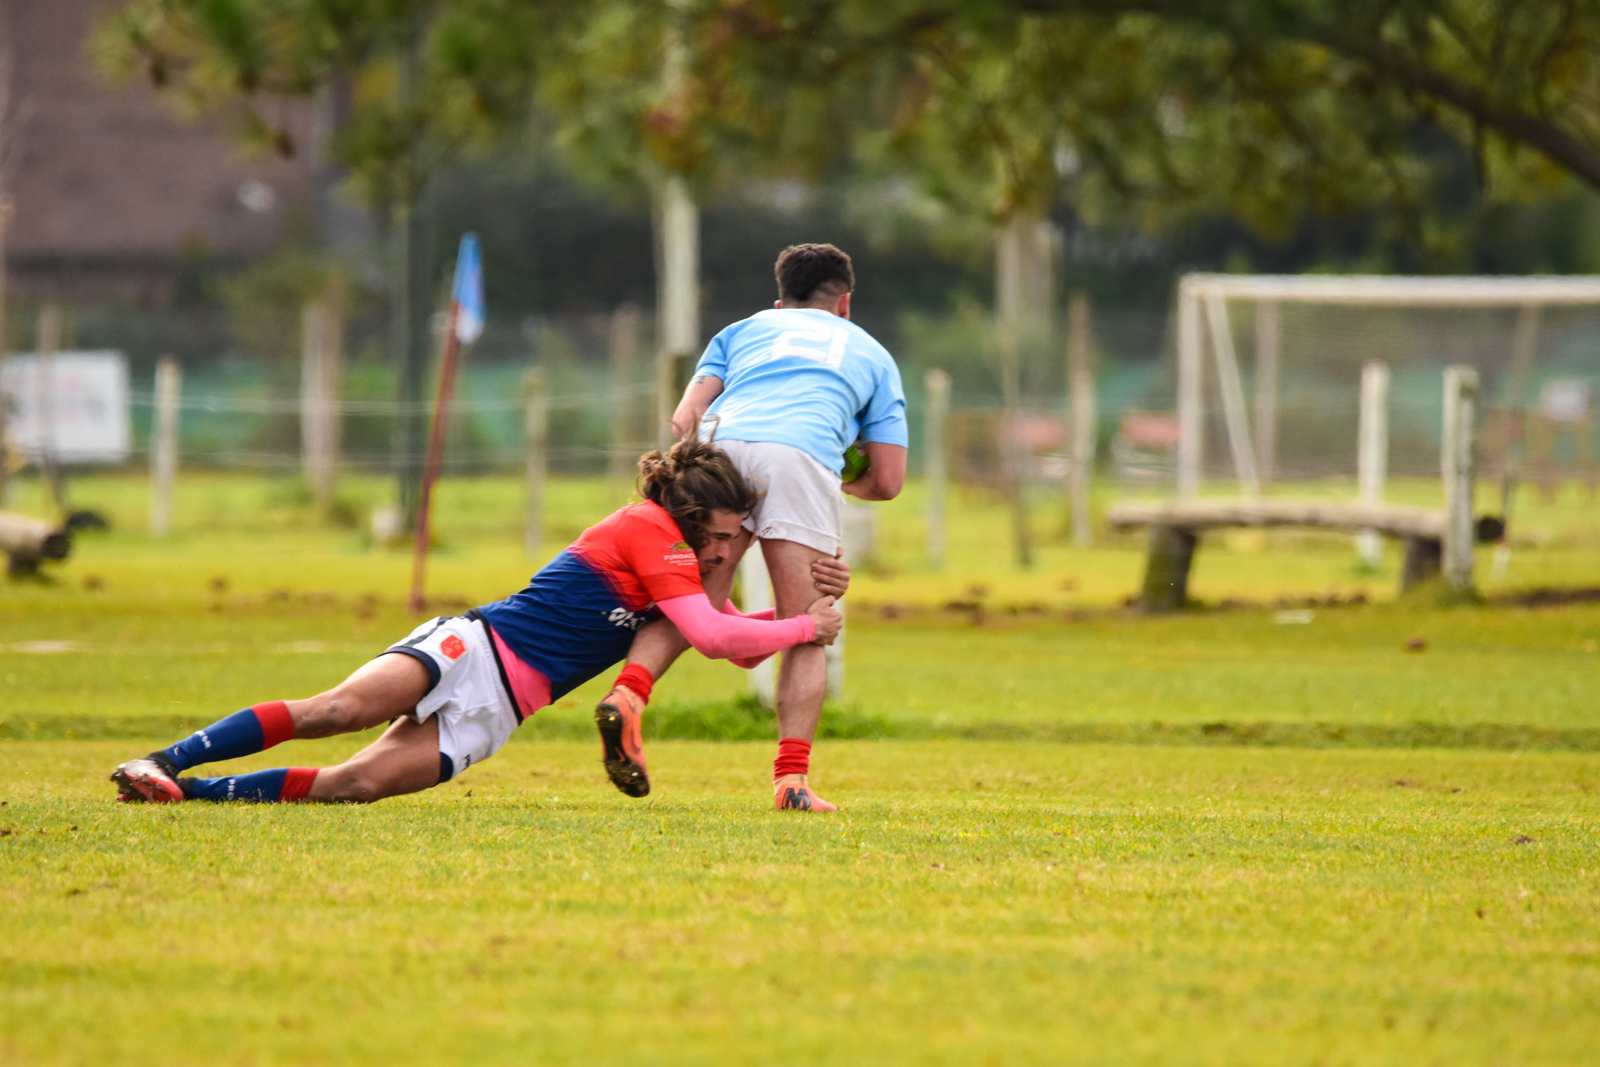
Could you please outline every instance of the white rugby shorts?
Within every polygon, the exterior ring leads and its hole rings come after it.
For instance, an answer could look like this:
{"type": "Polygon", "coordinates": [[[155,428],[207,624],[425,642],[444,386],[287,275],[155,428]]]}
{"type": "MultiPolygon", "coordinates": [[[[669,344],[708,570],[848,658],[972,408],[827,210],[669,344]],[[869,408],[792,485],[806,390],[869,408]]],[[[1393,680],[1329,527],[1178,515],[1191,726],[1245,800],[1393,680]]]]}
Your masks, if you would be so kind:
{"type": "Polygon", "coordinates": [[[841,544],[843,499],[839,477],[812,456],[793,446],[768,442],[750,442],[717,439],[714,445],[726,453],[761,499],[742,525],[760,538],[783,539],[803,544],[829,556],[836,554],[841,544]]]}
{"type": "Polygon", "coordinates": [[[505,744],[522,720],[509,693],[509,686],[492,645],[489,628],[475,613],[461,616],[435,618],[417,627],[405,640],[388,648],[387,653],[405,654],[418,660],[427,668],[433,684],[409,717],[420,724],[432,716],[438,716],[442,783],[491,756],[505,744]]]}

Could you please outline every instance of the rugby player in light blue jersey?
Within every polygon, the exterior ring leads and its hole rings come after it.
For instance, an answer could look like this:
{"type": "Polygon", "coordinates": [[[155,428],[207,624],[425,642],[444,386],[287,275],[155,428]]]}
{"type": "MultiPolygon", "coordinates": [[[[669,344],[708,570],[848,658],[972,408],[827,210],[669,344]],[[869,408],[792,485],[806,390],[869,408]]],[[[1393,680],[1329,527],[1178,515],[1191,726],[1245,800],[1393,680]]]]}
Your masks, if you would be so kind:
{"type": "MultiPolygon", "coordinates": [[[[774,307],[726,327],[708,344],[671,422],[680,438],[713,439],[762,498],[742,524],[747,534],[759,538],[773,584],[778,619],[801,615],[817,595],[811,568],[820,559],[839,554],[842,533],[841,474],[847,449],[856,444],[869,463],[864,473],[842,485],[843,492],[864,500],[889,500],[900,494],[906,473],[908,436],[903,388],[897,366],[888,351],[849,318],[855,277],[849,256],[831,244],[804,244],[785,248],[775,265],[779,297],[774,307]]],[[[808,787],[809,755],[826,691],[826,655],[821,647],[796,646],[784,653],[775,691],[781,743],[774,766],[775,804],[781,810],[834,811],[808,787]]],[[[637,638],[628,658],[659,676],[688,645],[666,624],[651,624],[637,638]]],[[[749,542],[748,535],[733,550],[720,579],[731,587],[732,571],[749,542]]]]}

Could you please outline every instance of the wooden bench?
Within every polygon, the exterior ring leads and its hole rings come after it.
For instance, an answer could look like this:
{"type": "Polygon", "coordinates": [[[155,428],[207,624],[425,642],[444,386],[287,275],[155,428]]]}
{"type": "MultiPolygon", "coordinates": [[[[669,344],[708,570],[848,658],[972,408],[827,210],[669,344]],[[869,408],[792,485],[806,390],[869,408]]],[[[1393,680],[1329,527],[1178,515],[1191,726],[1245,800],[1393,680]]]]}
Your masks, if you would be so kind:
{"type": "MultiPolygon", "coordinates": [[[[1112,528],[1150,527],[1149,554],[1139,605],[1151,614],[1179,610],[1188,603],[1187,581],[1202,531],[1238,527],[1295,527],[1356,532],[1370,530],[1404,540],[1405,560],[1401,578],[1401,592],[1440,573],[1446,518],[1444,511],[1412,507],[1350,503],[1301,503],[1281,501],[1178,501],[1158,504],[1118,504],[1110,508],[1107,517],[1112,528]]],[[[1498,518],[1480,518],[1474,533],[1479,541],[1498,539],[1501,527],[1498,518]]]]}
{"type": "Polygon", "coordinates": [[[70,529],[27,516],[10,513],[0,512],[0,548],[8,557],[7,574],[13,577],[35,575],[42,561],[66,559],[72,546],[70,529]]]}

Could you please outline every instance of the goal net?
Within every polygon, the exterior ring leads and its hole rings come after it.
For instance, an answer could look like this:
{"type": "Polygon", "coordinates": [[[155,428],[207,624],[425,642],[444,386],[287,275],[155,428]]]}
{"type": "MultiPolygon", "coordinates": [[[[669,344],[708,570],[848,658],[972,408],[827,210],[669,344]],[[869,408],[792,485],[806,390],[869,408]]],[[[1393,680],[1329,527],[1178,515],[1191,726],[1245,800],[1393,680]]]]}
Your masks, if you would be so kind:
{"type": "Polygon", "coordinates": [[[1387,438],[1383,464],[1389,476],[1439,478],[1445,368],[1468,365],[1478,373],[1478,470],[1491,479],[1510,469],[1524,482],[1549,490],[1572,481],[1595,487],[1595,412],[1600,383],[1600,277],[1257,276],[1190,274],[1180,281],[1176,327],[1174,465],[1178,495],[1193,496],[1207,479],[1229,479],[1246,495],[1292,483],[1349,481],[1353,494],[1357,480],[1364,369],[1377,364],[1367,416],[1381,411],[1387,438]]]}

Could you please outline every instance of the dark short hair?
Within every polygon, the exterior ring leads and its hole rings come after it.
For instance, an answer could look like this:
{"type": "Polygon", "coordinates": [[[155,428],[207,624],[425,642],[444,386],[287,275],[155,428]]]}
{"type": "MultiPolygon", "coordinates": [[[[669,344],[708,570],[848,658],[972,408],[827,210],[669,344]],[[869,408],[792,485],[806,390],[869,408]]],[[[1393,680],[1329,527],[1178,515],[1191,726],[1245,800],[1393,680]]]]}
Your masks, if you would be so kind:
{"type": "Polygon", "coordinates": [[[851,258],[833,244],[811,243],[788,246],[777,258],[775,269],[780,301],[794,303],[808,303],[819,296],[832,299],[855,288],[855,280],[851,258]]]}
{"type": "Polygon", "coordinates": [[[709,541],[708,527],[714,511],[723,510],[745,515],[755,507],[760,498],[745,481],[727,454],[707,442],[692,438],[677,442],[666,454],[653,450],[640,458],[638,484],[641,495],[665,509],[677,523],[686,542],[697,551],[709,541]]]}

